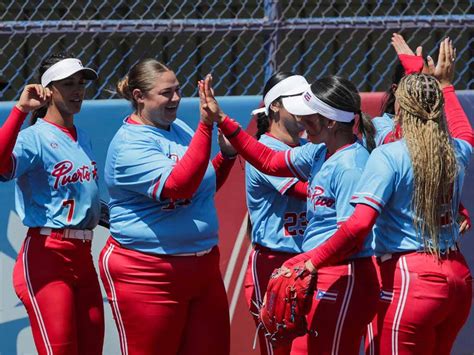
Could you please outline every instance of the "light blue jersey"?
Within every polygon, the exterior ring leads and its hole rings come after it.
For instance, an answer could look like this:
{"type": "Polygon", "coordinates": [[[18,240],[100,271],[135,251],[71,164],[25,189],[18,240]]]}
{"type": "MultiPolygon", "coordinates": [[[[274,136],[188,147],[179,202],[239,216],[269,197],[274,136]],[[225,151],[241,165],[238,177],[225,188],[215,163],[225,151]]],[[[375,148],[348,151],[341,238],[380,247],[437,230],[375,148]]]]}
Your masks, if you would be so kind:
{"type": "MultiPolygon", "coordinates": [[[[398,141],[384,145],[374,150],[371,154],[352,200],[353,204],[362,203],[370,206],[380,212],[374,228],[375,240],[375,251],[378,256],[389,253],[417,250],[423,250],[423,242],[416,234],[413,224],[413,212],[411,207],[413,192],[413,169],[405,140],[398,141]]],[[[462,140],[457,139],[453,141],[459,168],[459,173],[454,188],[452,206],[445,206],[448,218],[440,233],[440,250],[445,250],[454,244],[459,237],[459,227],[455,219],[451,215],[457,211],[466,168],[469,162],[472,151],[470,144],[462,140]]]]}
{"type": "Polygon", "coordinates": [[[58,127],[39,118],[37,123],[21,131],[19,135],[13,152],[14,160],[14,169],[11,178],[16,178],[16,209],[25,226],[34,227],[66,228],[77,229],[94,229],[99,221],[100,209],[97,168],[92,152],[91,143],[85,132],[77,128],[77,141],[75,141],[58,127]]]}
{"type": "MultiPolygon", "coordinates": [[[[334,234],[337,230],[339,225],[350,217],[354,208],[349,201],[361,176],[369,155],[368,151],[357,142],[340,149],[324,162],[324,154],[314,161],[311,175],[309,179],[309,187],[307,205],[307,214],[308,224],[304,238],[303,250],[308,251],[320,245],[334,234]]],[[[293,165],[298,166],[299,170],[305,169],[301,162],[309,161],[309,155],[311,151],[302,149],[299,154],[291,154],[293,165]]],[[[366,240],[363,249],[351,258],[367,257],[373,255],[373,249],[372,244],[373,236],[369,235],[366,240]]]]}
{"type": "MultiPolygon", "coordinates": [[[[252,225],[252,242],[276,251],[295,253],[300,253],[306,224],[306,202],[297,198],[286,195],[287,190],[297,183],[299,179],[293,178],[284,178],[267,175],[262,173],[248,163],[246,163],[246,195],[249,214],[252,225]]],[[[279,151],[283,151],[291,148],[283,142],[269,135],[265,134],[260,137],[259,141],[274,150],[279,151]]]]}
{"type": "Polygon", "coordinates": [[[194,133],[183,121],[176,119],[171,125],[169,131],[147,125],[132,124],[125,122],[115,135],[108,149],[105,170],[105,179],[110,195],[110,230],[112,235],[122,246],[143,252],[159,254],[176,254],[202,251],[217,245],[218,222],[214,202],[216,187],[216,177],[214,168],[210,162],[201,184],[191,200],[161,200],[160,196],[165,183],[177,161],[183,157],[194,133]]]}
{"type": "Polygon", "coordinates": [[[382,116],[373,118],[372,122],[375,128],[375,135],[374,139],[375,141],[376,147],[383,145],[385,140],[388,135],[394,131],[394,125],[393,116],[389,114],[385,113],[382,116]]]}

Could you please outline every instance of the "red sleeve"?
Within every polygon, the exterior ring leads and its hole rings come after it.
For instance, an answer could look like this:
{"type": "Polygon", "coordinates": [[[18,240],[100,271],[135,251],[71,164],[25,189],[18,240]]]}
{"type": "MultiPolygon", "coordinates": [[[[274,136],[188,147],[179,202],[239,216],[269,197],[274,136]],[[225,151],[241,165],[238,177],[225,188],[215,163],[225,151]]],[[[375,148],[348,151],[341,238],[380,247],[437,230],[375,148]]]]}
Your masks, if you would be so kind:
{"type": "Polygon", "coordinates": [[[20,131],[22,125],[28,113],[24,113],[15,106],[14,106],[7,119],[3,125],[0,129],[0,174],[5,175],[10,174],[13,168],[13,165],[11,157],[16,141],[18,135],[20,131]]]}
{"type": "Polygon", "coordinates": [[[212,163],[216,173],[216,192],[220,189],[225,182],[234,164],[236,157],[229,158],[224,156],[220,151],[212,161],[212,163]]]}
{"type": "Polygon", "coordinates": [[[461,203],[460,202],[458,211],[459,215],[460,215],[465,218],[470,226],[472,224],[471,221],[470,217],[469,212],[465,206],[461,203]]]}
{"type": "Polygon", "coordinates": [[[413,55],[402,54],[398,55],[400,61],[404,69],[405,73],[405,75],[407,75],[415,73],[421,73],[422,70],[424,65],[424,61],[422,57],[414,55],[413,55]]]}
{"type": "Polygon", "coordinates": [[[285,157],[286,153],[285,151],[275,151],[259,142],[253,137],[247,133],[233,120],[227,117],[219,124],[219,126],[224,134],[241,156],[260,171],[268,175],[284,177],[293,177],[294,175],[290,170],[287,165],[285,157]]]}
{"type": "Polygon", "coordinates": [[[305,182],[299,181],[293,185],[287,190],[285,194],[289,196],[294,197],[301,200],[306,201],[307,199],[308,182],[305,182]]]}
{"type": "Polygon", "coordinates": [[[445,110],[446,118],[448,126],[450,133],[454,138],[458,138],[466,141],[472,145],[470,146],[474,146],[474,138],[471,125],[457,97],[453,86],[448,86],[442,89],[443,93],[445,102],[445,110]]]}
{"type": "Polygon", "coordinates": [[[197,129],[185,154],[174,167],[171,173],[167,179],[160,195],[162,199],[182,199],[191,198],[198,188],[201,183],[208,166],[210,157],[211,143],[212,127],[200,122],[197,129]]]}
{"type": "Polygon", "coordinates": [[[361,204],[357,204],[355,209],[352,215],[345,223],[341,224],[336,233],[320,246],[308,252],[307,253],[316,269],[333,264],[346,259],[350,256],[359,251],[363,246],[364,240],[371,230],[379,214],[375,209],[367,205],[361,204]]]}
{"type": "Polygon", "coordinates": [[[400,139],[402,135],[401,133],[402,129],[400,125],[397,123],[395,126],[395,127],[394,131],[389,132],[386,136],[383,141],[383,144],[394,142],[400,139]]]}

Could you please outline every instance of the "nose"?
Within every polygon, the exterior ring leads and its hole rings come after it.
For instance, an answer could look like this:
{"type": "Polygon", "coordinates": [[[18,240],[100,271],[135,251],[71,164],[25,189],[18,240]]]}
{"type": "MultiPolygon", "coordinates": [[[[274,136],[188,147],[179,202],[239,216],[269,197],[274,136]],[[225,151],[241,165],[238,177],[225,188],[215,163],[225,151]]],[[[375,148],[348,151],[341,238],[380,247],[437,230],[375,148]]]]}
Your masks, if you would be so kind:
{"type": "Polygon", "coordinates": [[[172,99],[173,101],[177,101],[180,100],[181,96],[180,92],[178,90],[174,91],[174,93],[172,99]]]}

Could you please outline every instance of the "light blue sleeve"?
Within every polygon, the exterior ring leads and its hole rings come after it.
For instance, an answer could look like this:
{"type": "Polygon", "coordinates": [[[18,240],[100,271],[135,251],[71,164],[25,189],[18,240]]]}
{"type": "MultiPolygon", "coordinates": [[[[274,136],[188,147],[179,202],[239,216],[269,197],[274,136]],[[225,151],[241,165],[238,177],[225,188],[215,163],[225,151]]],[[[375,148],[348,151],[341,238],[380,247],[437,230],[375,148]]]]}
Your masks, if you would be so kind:
{"type": "Polygon", "coordinates": [[[277,177],[264,174],[256,169],[250,165],[248,174],[247,175],[249,179],[254,180],[260,184],[263,184],[277,191],[279,194],[284,195],[288,189],[298,182],[298,179],[294,178],[289,178],[277,177]]]}
{"type": "Polygon", "coordinates": [[[472,153],[472,146],[468,142],[461,139],[454,139],[454,143],[455,153],[459,162],[466,169],[470,161],[472,153]]]}
{"type": "Polygon", "coordinates": [[[121,149],[116,159],[114,171],[114,182],[116,186],[130,191],[144,195],[155,200],[160,200],[160,196],[165,183],[175,165],[175,161],[169,158],[160,150],[158,146],[154,146],[145,141],[140,140],[128,145],[127,149],[121,149]]]}
{"type": "Polygon", "coordinates": [[[286,160],[287,165],[290,170],[294,175],[301,180],[306,181],[308,180],[314,164],[320,163],[324,161],[326,153],[326,147],[324,144],[320,144],[306,143],[305,145],[298,147],[293,148],[287,151],[286,160]]]}
{"type": "Polygon", "coordinates": [[[380,213],[382,209],[390,198],[394,190],[395,182],[396,172],[383,152],[378,148],[373,151],[370,155],[364,170],[356,187],[355,192],[350,200],[353,205],[360,203],[368,205],[374,208],[380,213]]]}
{"type": "Polygon", "coordinates": [[[335,192],[336,206],[337,223],[341,223],[348,219],[351,215],[355,207],[351,203],[351,199],[360,180],[362,173],[361,169],[354,168],[352,169],[346,169],[336,176],[335,175],[334,182],[335,186],[334,190],[335,192]]]}
{"type": "Polygon", "coordinates": [[[21,131],[18,137],[13,151],[14,163],[14,170],[11,178],[16,178],[21,176],[30,171],[35,169],[41,162],[40,145],[36,136],[37,132],[32,129],[28,129],[21,131]]]}
{"type": "Polygon", "coordinates": [[[393,131],[394,127],[394,123],[391,117],[386,114],[380,117],[376,117],[372,119],[372,122],[375,128],[375,135],[374,139],[377,147],[381,145],[383,145],[383,143],[388,134],[389,134],[393,131]]]}

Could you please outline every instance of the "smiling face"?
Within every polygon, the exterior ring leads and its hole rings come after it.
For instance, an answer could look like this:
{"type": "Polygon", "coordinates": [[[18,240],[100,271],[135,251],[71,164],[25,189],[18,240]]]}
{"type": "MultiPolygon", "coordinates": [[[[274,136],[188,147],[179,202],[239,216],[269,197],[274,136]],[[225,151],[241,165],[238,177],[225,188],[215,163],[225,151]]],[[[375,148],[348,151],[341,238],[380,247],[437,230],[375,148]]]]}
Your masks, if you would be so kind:
{"type": "Polygon", "coordinates": [[[173,71],[165,71],[156,76],[155,84],[152,89],[144,93],[138,93],[137,98],[139,116],[154,124],[155,126],[167,129],[172,122],[176,119],[177,111],[181,98],[180,88],[179,83],[173,71]]]}
{"type": "Polygon", "coordinates": [[[83,72],[78,72],[64,79],[52,82],[50,86],[52,93],[51,105],[59,112],[62,117],[70,117],[80,112],[83,100],[84,101],[86,80],[84,76],[83,72]]]}

